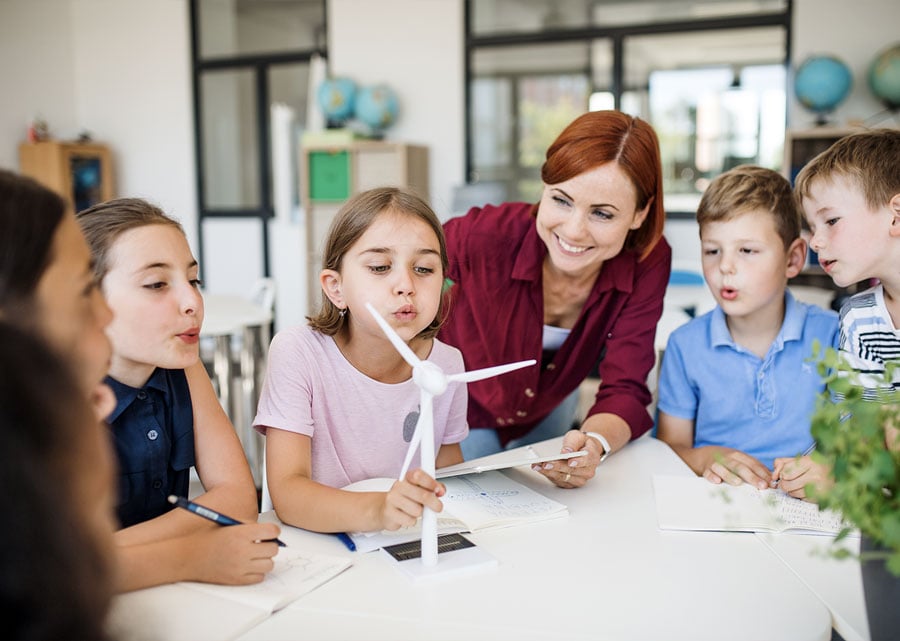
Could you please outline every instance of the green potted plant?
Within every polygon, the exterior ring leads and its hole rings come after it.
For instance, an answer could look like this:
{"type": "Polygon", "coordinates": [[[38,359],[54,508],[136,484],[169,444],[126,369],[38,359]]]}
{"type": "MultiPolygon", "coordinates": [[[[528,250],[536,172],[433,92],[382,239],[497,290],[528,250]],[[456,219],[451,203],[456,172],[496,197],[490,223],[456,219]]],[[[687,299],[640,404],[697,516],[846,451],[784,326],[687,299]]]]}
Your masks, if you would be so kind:
{"type": "MultiPolygon", "coordinates": [[[[848,522],[859,529],[862,536],[860,557],[869,623],[872,639],[900,638],[900,505],[900,442],[888,447],[885,426],[900,427],[900,400],[889,384],[899,363],[889,363],[882,377],[875,378],[882,385],[877,399],[865,398],[858,374],[830,347],[820,358],[818,350],[814,358],[827,387],[818,400],[811,424],[812,435],[816,442],[814,458],[830,467],[833,484],[827,488],[809,488],[821,507],[840,511],[848,522]]],[[[838,541],[848,534],[848,530],[839,534],[838,541]]]]}

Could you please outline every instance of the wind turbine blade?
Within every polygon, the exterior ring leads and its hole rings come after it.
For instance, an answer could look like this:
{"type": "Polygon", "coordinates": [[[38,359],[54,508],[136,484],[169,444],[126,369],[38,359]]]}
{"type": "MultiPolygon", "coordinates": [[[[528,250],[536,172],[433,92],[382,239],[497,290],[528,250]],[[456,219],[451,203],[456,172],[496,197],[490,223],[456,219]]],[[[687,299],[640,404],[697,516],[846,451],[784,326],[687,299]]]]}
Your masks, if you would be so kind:
{"type": "Polygon", "coordinates": [[[449,375],[447,380],[466,382],[472,382],[495,376],[535,364],[537,360],[532,359],[503,365],[449,375]]]}
{"type": "Polygon", "coordinates": [[[368,301],[365,305],[387,337],[407,363],[413,367],[419,364],[420,360],[404,341],[400,337],[387,322],[375,309],[368,301]]]}
{"type": "Polygon", "coordinates": [[[398,478],[402,481],[405,477],[409,469],[413,456],[418,448],[421,440],[421,432],[420,428],[421,422],[421,413],[415,430],[410,442],[408,450],[398,478]]]}

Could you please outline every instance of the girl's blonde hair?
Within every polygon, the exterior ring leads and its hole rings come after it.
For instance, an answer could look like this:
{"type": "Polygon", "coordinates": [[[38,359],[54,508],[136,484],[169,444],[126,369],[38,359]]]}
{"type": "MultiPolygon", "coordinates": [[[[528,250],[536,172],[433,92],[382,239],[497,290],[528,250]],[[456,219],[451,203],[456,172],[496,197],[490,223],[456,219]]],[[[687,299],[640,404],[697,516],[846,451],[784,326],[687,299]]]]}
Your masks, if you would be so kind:
{"type": "MultiPolygon", "coordinates": [[[[393,187],[383,187],[369,190],[356,195],[343,205],[331,224],[324,247],[322,269],[340,272],[344,256],[382,213],[388,211],[404,214],[423,221],[434,231],[439,243],[442,276],[448,271],[448,256],[442,226],[437,216],[426,202],[411,192],[393,187]]],[[[307,318],[309,326],[324,334],[332,336],[338,333],[342,327],[345,319],[340,310],[323,292],[321,306],[318,314],[307,318]]],[[[419,338],[434,338],[445,318],[446,303],[442,295],[435,319],[419,334],[419,338]]]]}

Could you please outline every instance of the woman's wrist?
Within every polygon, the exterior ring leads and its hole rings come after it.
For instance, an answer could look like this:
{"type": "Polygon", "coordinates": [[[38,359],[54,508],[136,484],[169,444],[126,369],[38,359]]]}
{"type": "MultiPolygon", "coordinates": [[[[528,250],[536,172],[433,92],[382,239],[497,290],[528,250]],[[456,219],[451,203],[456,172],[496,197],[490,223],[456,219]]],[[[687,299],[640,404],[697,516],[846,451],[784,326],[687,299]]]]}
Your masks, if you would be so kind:
{"type": "Polygon", "coordinates": [[[608,457],[612,450],[608,440],[601,434],[597,432],[584,430],[580,431],[588,437],[595,439],[600,444],[603,449],[600,459],[600,463],[608,457]]]}

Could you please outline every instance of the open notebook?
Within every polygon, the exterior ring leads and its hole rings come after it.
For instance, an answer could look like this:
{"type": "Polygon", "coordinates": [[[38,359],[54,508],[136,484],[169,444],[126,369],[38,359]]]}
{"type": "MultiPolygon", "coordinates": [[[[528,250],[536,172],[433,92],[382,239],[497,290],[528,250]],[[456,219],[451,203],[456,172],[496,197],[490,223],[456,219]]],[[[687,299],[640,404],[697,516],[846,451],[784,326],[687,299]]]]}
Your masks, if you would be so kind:
{"type": "Polygon", "coordinates": [[[288,547],[279,549],[274,568],[261,583],[247,586],[229,586],[190,582],[180,582],[118,595],[114,600],[108,622],[108,628],[112,637],[124,641],[162,640],[171,641],[185,640],[224,641],[236,638],[269,616],[342,572],[353,563],[348,558],[326,555],[303,555],[301,550],[288,547]]]}
{"type": "Polygon", "coordinates": [[[772,532],[787,532],[801,534],[834,535],[846,527],[840,515],[831,511],[820,511],[816,504],[791,497],[777,489],[759,490],[748,484],[733,486],[725,484],[715,485],[700,476],[653,475],[653,482],[659,528],[673,530],[772,532]]]}
{"type": "MultiPolygon", "coordinates": [[[[441,499],[445,508],[438,515],[438,530],[440,534],[504,527],[568,516],[567,506],[550,499],[497,471],[488,472],[445,478],[440,481],[446,485],[447,493],[441,499]]],[[[421,535],[420,523],[414,526],[394,531],[355,533],[350,534],[359,552],[366,552],[390,545],[419,539],[421,535]]],[[[380,478],[353,483],[343,489],[354,491],[388,491],[396,479],[380,478]]]]}

